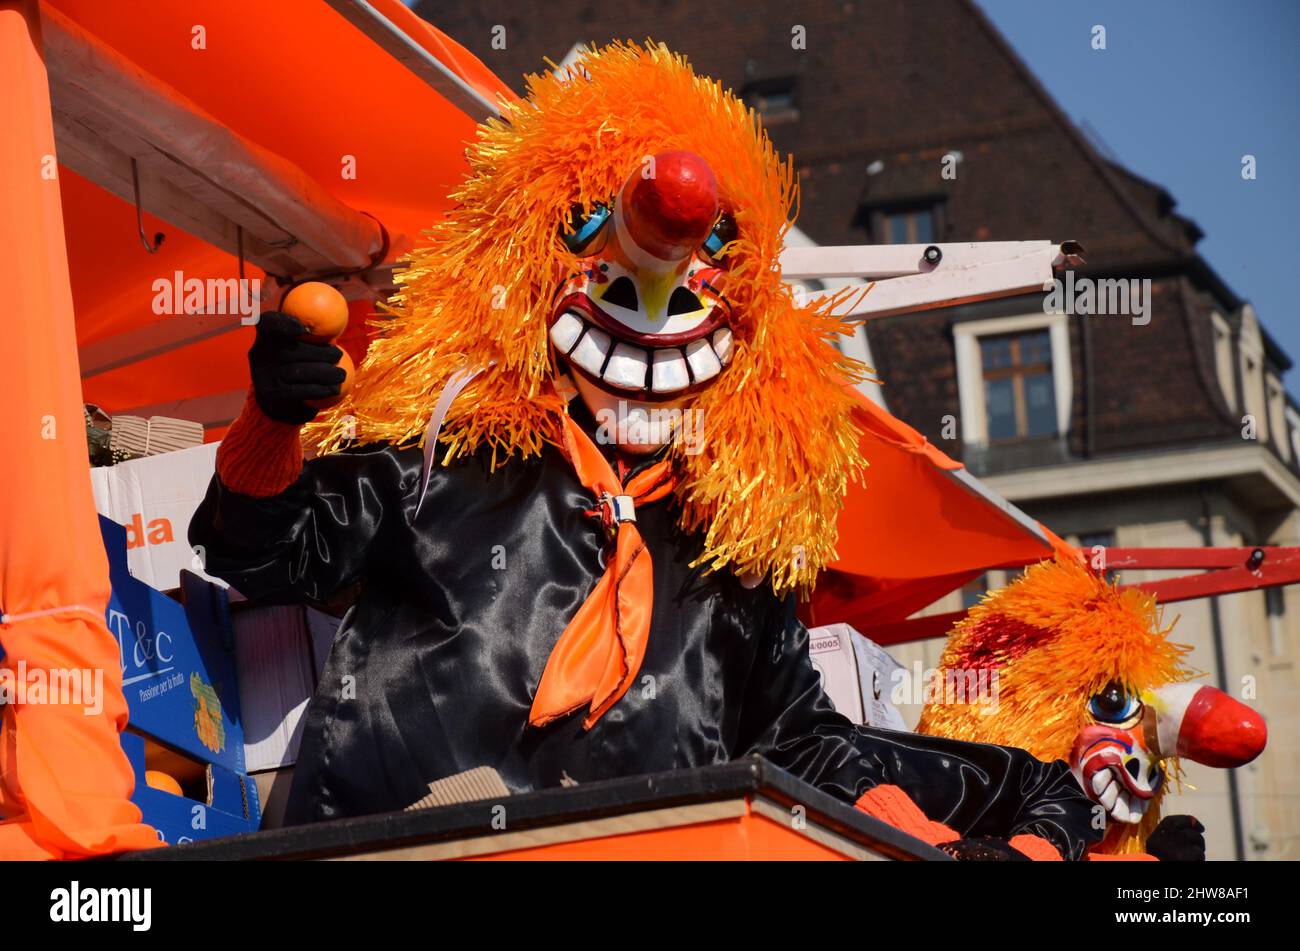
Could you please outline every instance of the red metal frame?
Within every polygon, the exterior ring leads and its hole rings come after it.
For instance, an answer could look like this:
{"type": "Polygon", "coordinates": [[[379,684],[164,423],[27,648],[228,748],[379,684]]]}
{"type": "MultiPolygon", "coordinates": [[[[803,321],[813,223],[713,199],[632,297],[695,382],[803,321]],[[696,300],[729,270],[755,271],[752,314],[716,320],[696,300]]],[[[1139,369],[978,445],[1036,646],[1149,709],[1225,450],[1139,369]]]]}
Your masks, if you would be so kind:
{"type": "MultiPolygon", "coordinates": [[[[1182,548],[1104,548],[1104,563],[1094,566],[1103,571],[1202,569],[1203,573],[1126,585],[1154,594],[1162,604],[1300,583],[1300,547],[1254,547],[1182,548]]],[[[870,627],[864,634],[881,645],[900,644],[944,635],[967,614],[964,610],[870,627]]]]}

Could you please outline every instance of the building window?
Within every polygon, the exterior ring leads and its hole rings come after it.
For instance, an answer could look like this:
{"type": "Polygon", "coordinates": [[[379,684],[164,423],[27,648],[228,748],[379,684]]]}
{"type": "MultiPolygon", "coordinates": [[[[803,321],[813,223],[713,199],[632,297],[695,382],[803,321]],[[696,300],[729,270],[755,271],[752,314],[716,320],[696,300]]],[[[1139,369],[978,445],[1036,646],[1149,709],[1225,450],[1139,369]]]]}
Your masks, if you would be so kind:
{"type": "Polygon", "coordinates": [[[1290,435],[1290,441],[1292,453],[1296,458],[1298,463],[1300,463],[1300,414],[1291,405],[1287,405],[1284,412],[1290,435]]]}
{"type": "Polygon", "coordinates": [[[974,448],[1062,437],[1067,431],[1073,396],[1073,378],[1069,347],[1069,318],[1064,314],[1040,313],[985,320],[956,322],[953,327],[963,443],[974,448]]]}
{"type": "Polygon", "coordinates": [[[1284,461],[1290,461],[1291,449],[1285,420],[1286,402],[1285,392],[1280,380],[1274,374],[1267,374],[1266,379],[1270,432],[1279,454],[1284,461]]]}
{"type": "Polygon", "coordinates": [[[1046,328],[1022,333],[980,337],[981,360],[983,371],[987,436],[990,443],[1055,436],[1057,427],[1050,334],[1046,328]]]}
{"type": "Polygon", "coordinates": [[[1216,374],[1221,392],[1230,410],[1235,412],[1237,408],[1237,398],[1233,366],[1231,330],[1226,320],[1217,312],[1212,312],[1211,319],[1214,337],[1216,374]]]}
{"type": "Polygon", "coordinates": [[[1280,587],[1265,588],[1266,609],[1269,631],[1270,653],[1275,658],[1285,657],[1287,653],[1286,647],[1285,616],[1285,596],[1284,589],[1280,587]]]}
{"type": "Polygon", "coordinates": [[[1269,438],[1269,410],[1264,381],[1264,342],[1255,313],[1249,305],[1244,305],[1239,340],[1240,362],[1244,400],[1244,412],[1253,418],[1255,427],[1255,437],[1262,442],[1269,438]]]}
{"type": "Polygon", "coordinates": [[[741,97],[744,102],[759,115],[766,126],[798,120],[799,116],[797,96],[797,83],[795,77],[780,77],[750,82],[742,89],[741,97]]]}
{"type": "Polygon", "coordinates": [[[941,195],[933,197],[866,203],[860,206],[852,222],[854,227],[862,229],[870,243],[882,245],[931,244],[939,240],[943,232],[943,213],[944,201],[941,195]]]}
{"type": "Polygon", "coordinates": [[[934,209],[930,206],[882,212],[878,243],[887,244],[929,244],[935,240],[934,209]]]}
{"type": "Polygon", "coordinates": [[[983,574],[967,582],[961,589],[961,606],[963,610],[969,610],[981,601],[988,590],[988,574],[983,574]]]}

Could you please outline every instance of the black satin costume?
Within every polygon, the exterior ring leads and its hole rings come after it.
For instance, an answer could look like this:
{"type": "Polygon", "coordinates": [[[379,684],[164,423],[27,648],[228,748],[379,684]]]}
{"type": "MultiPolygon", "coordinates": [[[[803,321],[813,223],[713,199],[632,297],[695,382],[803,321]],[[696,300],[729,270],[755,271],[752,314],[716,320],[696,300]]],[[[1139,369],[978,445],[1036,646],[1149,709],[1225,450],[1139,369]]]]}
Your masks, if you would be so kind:
{"type": "MultiPolygon", "coordinates": [[[[1091,806],[1064,763],[1043,764],[1021,750],[858,727],[834,711],[809,660],[807,630],[793,615],[793,599],[780,600],[765,586],[747,590],[728,572],[705,573],[688,565],[701,551],[701,538],[680,532],[671,498],[637,509],[638,527],[653,557],[655,603],[646,656],[632,689],[588,731],[580,711],[540,729],[527,724],[531,701],[551,649],[602,573],[602,527],[586,511],[594,502],[558,450],[491,470],[486,455],[436,469],[413,524],[423,466],[420,450],[370,446],[310,460],[296,483],[277,497],[259,500],[231,492],[215,477],[189,528],[190,543],[205,547],[206,569],[257,601],[321,600],[360,580],[360,595],[343,622],[309,711],[285,821],[296,823],[401,809],[425,795],[428,782],[478,766],[493,766],[514,791],[718,763],[754,753],[848,803],[881,782],[900,785],[927,814],[969,836],[1042,835],[1073,859],[1102,834],[1091,828],[1091,806]]],[[[592,430],[590,415],[575,401],[574,417],[592,430]]]]}

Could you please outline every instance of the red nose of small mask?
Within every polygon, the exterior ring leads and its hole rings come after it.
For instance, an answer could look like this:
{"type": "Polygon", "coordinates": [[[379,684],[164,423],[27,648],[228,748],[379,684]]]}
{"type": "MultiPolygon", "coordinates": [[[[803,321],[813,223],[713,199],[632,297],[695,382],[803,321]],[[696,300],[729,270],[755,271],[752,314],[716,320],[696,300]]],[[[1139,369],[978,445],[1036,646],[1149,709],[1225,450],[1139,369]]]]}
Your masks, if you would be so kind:
{"type": "Polygon", "coordinates": [[[1260,714],[1214,687],[1181,682],[1158,691],[1167,699],[1159,718],[1165,721],[1162,725],[1162,746],[1176,746],[1170,751],[1199,763],[1216,768],[1235,768],[1250,762],[1261,753],[1267,743],[1267,728],[1260,714]]]}
{"type": "Polygon", "coordinates": [[[621,196],[623,221],[634,243],[643,251],[664,262],[680,261],[699,248],[713,227],[718,214],[718,187],[710,167],[700,156],[688,151],[672,151],[659,154],[632,174],[624,185],[621,196]]]}

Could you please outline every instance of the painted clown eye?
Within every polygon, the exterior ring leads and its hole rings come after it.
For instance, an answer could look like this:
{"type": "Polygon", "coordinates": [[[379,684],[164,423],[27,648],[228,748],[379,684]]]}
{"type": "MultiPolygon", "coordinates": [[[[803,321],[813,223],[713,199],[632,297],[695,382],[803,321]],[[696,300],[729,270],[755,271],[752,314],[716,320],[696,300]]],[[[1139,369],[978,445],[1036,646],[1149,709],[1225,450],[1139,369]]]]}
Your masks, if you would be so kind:
{"type": "Polygon", "coordinates": [[[1137,697],[1129,693],[1119,683],[1112,681],[1103,690],[1092,697],[1089,702],[1089,711],[1097,722],[1112,724],[1124,723],[1139,717],[1143,711],[1143,705],[1137,697]]]}
{"type": "Polygon", "coordinates": [[[570,252],[580,254],[592,247],[612,213],[609,205],[598,202],[588,211],[580,204],[576,204],[572,207],[568,224],[561,232],[561,238],[570,252]]]}
{"type": "Polygon", "coordinates": [[[713,263],[720,264],[725,257],[724,248],[738,237],[738,228],[734,218],[729,212],[723,212],[720,216],[702,245],[703,254],[713,263]]]}

